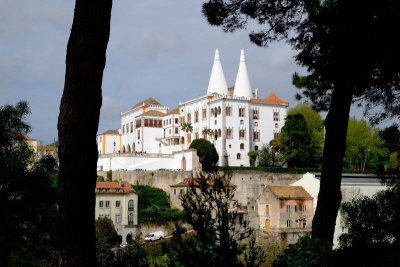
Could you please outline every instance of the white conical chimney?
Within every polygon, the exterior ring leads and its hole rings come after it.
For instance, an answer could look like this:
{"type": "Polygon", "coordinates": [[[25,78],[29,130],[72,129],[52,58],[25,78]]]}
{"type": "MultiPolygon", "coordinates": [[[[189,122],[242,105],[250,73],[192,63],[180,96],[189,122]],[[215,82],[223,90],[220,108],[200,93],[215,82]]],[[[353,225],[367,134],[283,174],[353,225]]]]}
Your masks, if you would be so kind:
{"type": "Polygon", "coordinates": [[[214,61],[211,73],[208,87],[207,94],[217,93],[221,95],[227,95],[228,91],[226,80],[224,74],[221,63],[218,49],[216,49],[215,54],[214,61]]]}
{"type": "Polygon", "coordinates": [[[242,49],[241,51],[240,62],[238,71],[235,84],[233,96],[237,97],[241,97],[252,98],[252,92],[249,78],[246,65],[245,58],[244,50],[242,49]]]}

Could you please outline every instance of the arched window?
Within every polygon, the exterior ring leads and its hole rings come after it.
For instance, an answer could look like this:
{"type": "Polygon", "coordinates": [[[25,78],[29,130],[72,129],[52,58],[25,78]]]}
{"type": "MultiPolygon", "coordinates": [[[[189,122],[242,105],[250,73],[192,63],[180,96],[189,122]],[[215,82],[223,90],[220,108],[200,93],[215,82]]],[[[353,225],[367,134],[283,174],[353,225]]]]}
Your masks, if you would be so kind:
{"type": "Polygon", "coordinates": [[[133,225],[134,223],[134,217],[132,213],[131,212],[128,216],[128,225],[133,225]]]}
{"type": "Polygon", "coordinates": [[[131,151],[130,145],[128,143],[127,148],[127,152],[130,153],[131,151]]]}
{"type": "Polygon", "coordinates": [[[241,143],[240,145],[240,149],[243,150],[244,150],[244,143],[241,143]]]}
{"type": "Polygon", "coordinates": [[[241,154],[239,153],[237,153],[237,159],[241,160],[239,159],[241,159],[241,154]]]}
{"type": "Polygon", "coordinates": [[[221,107],[218,107],[218,114],[221,114],[221,107]]]}
{"type": "Polygon", "coordinates": [[[259,147],[257,146],[255,146],[255,151],[258,151],[259,149],[259,147]]]}
{"type": "Polygon", "coordinates": [[[128,211],[134,211],[134,201],[133,200],[129,200],[128,205],[128,211]]]}

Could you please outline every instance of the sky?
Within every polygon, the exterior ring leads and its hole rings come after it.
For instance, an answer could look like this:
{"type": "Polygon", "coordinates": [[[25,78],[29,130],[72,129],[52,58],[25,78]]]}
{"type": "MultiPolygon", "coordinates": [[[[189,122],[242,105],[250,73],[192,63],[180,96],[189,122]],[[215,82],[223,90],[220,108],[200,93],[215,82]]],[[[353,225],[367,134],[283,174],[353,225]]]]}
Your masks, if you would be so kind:
{"type": "MultiPolygon", "coordinates": [[[[120,124],[120,115],[142,100],[152,97],[172,109],[178,106],[179,102],[191,99],[206,94],[214,56],[215,48],[219,49],[221,60],[228,86],[234,85],[239,64],[240,50],[245,49],[247,63],[252,89],[258,88],[259,97],[263,98],[273,91],[293,107],[298,103],[294,98],[298,90],[290,83],[293,72],[306,73],[295,62],[293,56],[297,53],[283,42],[273,44],[267,48],[258,47],[249,41],[248,33],[257,25],[249,25],[247,29],[225,34],[220,27],[210,26],[202,15],[201,10],[202,0],[171,0],[167,1],[145,0],[132,1],[120,0],[113,3],[110,38],[107,50],[107,61],[103,78],[103,101],[99,125],[99,133],[109,129],[117,129],[120,124]]],[[[28,135],[48,145],[57,137],[57,121],[64,82],[66,48],[73,19],[74,1],[70,0],[1,0],[0,8],[0,106],[7,104],[13,105],[22,99],[28,101],[32,112],[28,119],[33,131],[28,135]]],[[[361,116],[361,111],[353,108],[352,115],[361,116]]]]}

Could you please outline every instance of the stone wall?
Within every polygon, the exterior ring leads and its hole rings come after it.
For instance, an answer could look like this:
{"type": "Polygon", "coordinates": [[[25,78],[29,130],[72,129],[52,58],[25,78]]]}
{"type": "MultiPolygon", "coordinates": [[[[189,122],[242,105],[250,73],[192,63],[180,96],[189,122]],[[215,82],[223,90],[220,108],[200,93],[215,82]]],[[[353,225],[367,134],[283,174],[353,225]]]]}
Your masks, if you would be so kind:
{"type": "MultiPolygon", "coordinates": [[[[237,186],[236,191],[236,198],[242,206],[250,205],[251,202],[258,197],[265,186],[270,185],[287,185],[300,179],[303,175],[299,174],[270,173],[259,171],[234,171],[232,174],[231,183],[237,186]]],[[[119,180],[126,181],[131,184],[149,185],[155,187],[160,188],[167,192],[167,194],[172,195],[174,190],[169,186],[177,184],[187,178],[192,177],[192,171],[132,171],[113,171],[113,180],[119,180]]],[[[106,172],[99,171],[98,174],[106,178],[106,172]]]]}

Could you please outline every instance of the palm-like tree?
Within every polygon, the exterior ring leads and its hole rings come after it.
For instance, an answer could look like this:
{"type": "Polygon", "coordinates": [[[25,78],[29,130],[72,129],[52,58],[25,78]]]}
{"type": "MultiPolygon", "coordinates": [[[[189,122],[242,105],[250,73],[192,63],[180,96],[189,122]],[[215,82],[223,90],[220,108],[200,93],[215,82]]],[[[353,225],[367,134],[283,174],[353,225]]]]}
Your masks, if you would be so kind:
{"type": "Polygon", "coordinates": [[[206,128],[202,130],[203,137],[205,135],[207,135],[211,137],[212,133],[212,130],[208,128],[206,128]]]}
{"type": "MultiPolygon", "coordinates": [[[[186,136],[187,132],[191,132],[193,131],[193,127],[191,123],[185,123],[181,126],[183,127],[181,128],[183,132],[184,130],[186,136]]],[[[186,137],[185,139],[185,145],[186,143],[186,137]]]]}

